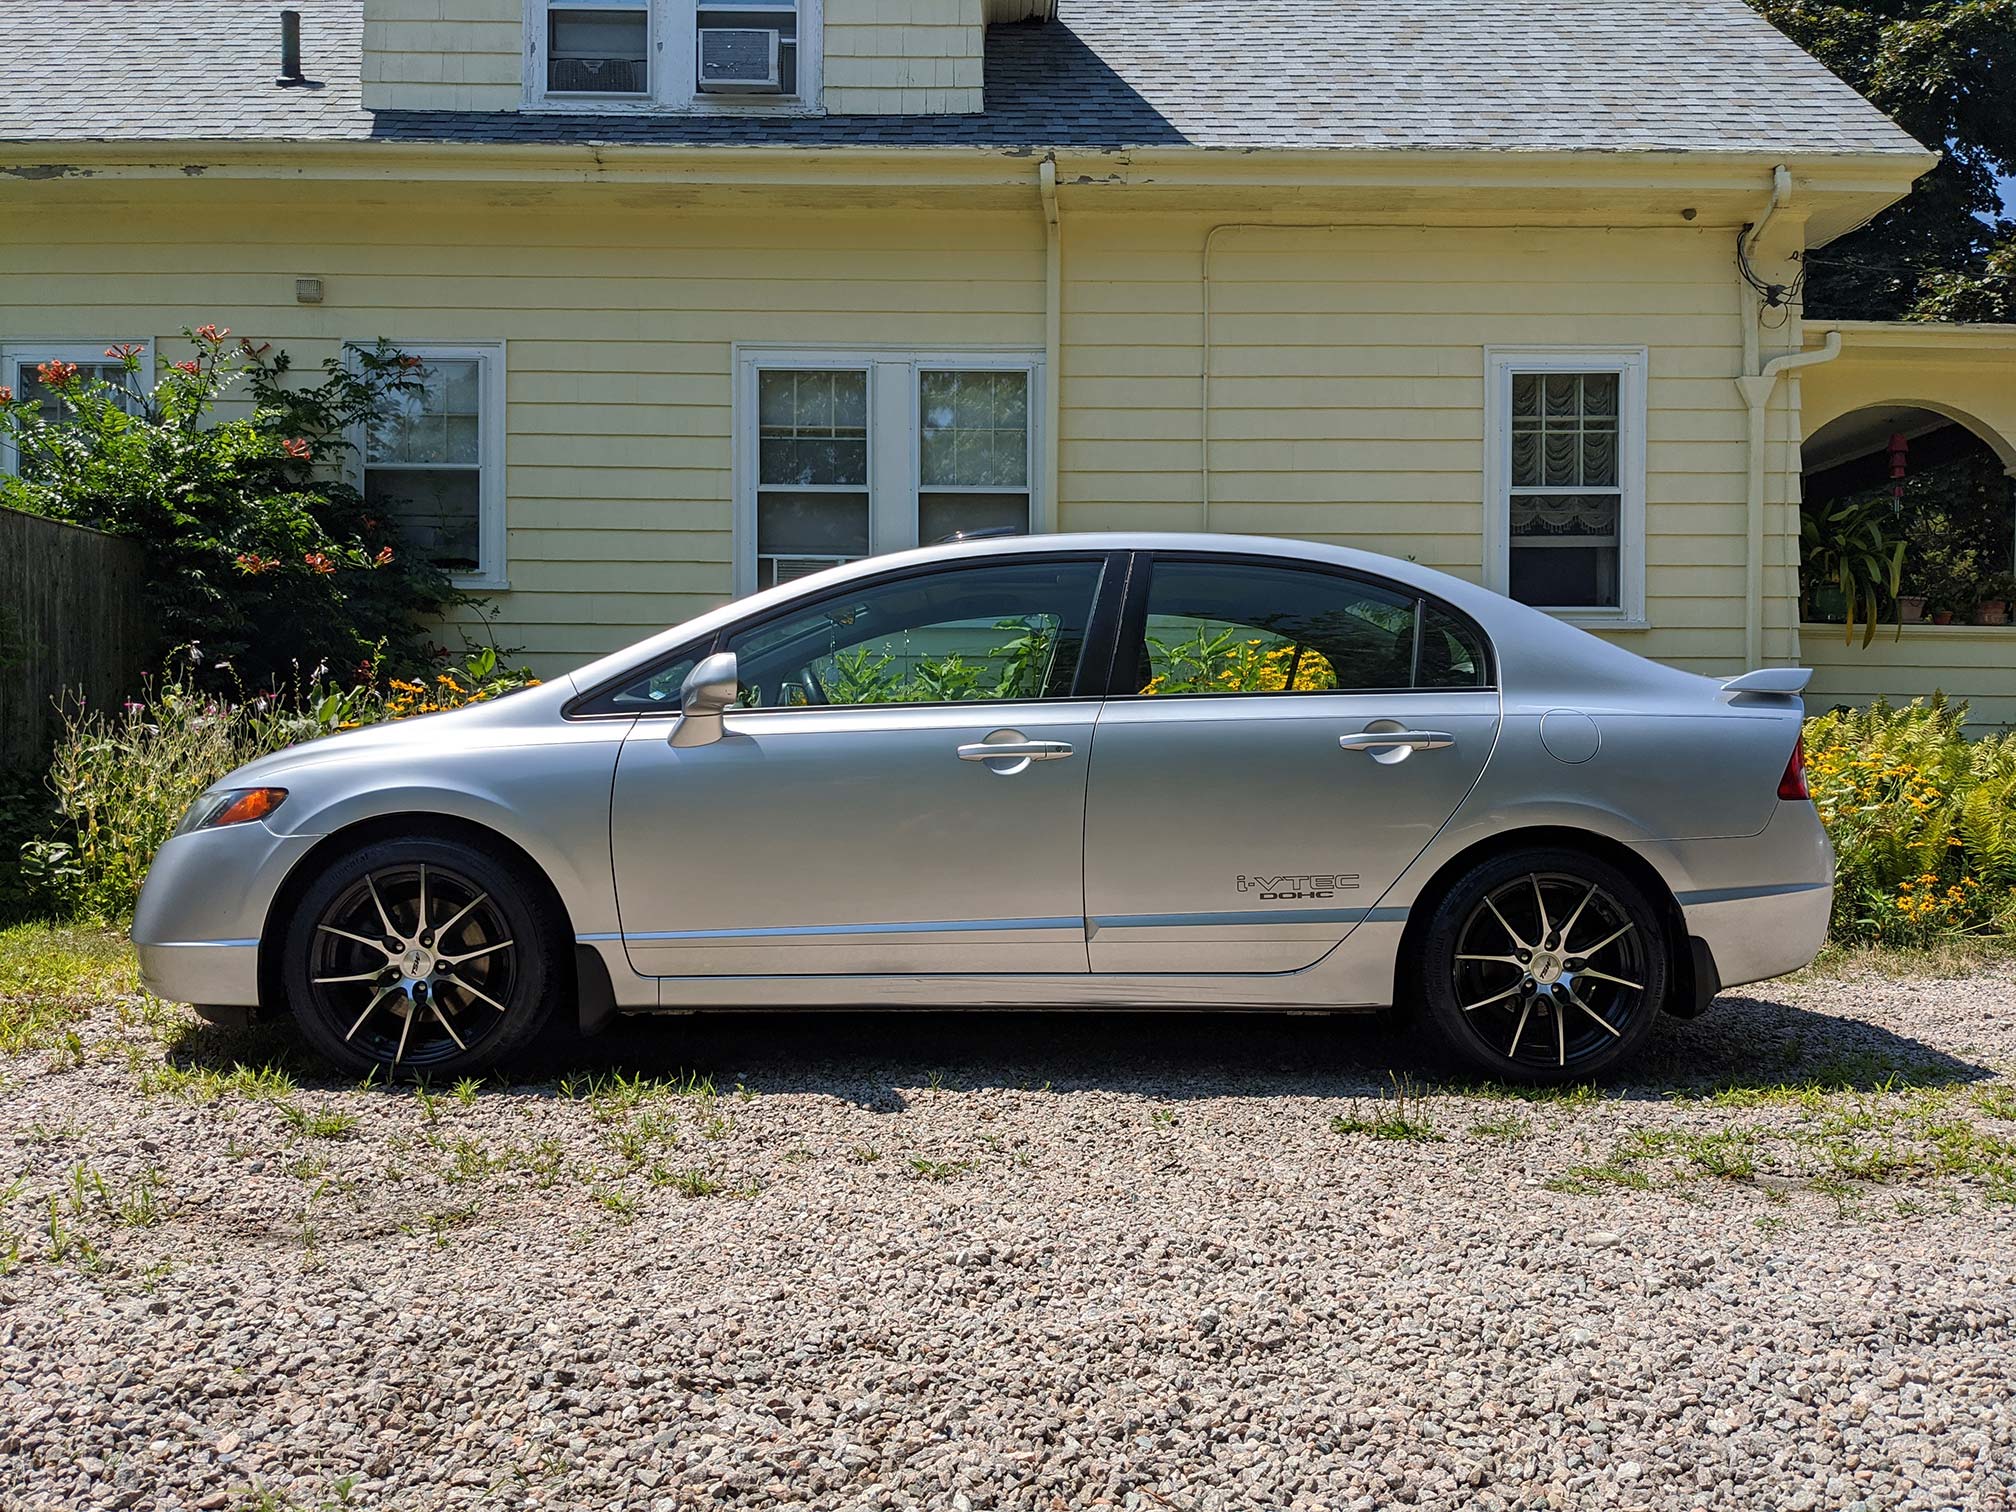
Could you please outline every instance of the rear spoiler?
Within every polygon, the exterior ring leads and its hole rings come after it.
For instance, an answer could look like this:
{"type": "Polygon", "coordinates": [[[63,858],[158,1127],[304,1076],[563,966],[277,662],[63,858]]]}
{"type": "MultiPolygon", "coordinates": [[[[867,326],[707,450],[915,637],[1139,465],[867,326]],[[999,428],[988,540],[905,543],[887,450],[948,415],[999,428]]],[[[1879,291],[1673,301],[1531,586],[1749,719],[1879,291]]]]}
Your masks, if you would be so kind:
{"type": "Polygon", "coordinates": [[[1723,692],[1737,694],[1770,694],[1792,696],[1800,695],[1809,684],[1813,674],[1812,668],[1792,667],[1768,667],[1754,670],[1723,681],[1723,692]]]}

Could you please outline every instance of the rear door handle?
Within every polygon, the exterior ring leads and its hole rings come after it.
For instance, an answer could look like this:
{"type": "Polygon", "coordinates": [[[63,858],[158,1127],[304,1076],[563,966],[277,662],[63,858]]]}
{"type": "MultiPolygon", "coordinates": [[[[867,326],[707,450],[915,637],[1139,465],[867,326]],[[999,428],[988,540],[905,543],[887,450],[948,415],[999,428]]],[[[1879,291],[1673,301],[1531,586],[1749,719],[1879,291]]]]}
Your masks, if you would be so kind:
{"type": "Polygon", "coordinates": [[[1043,761],[1062,759],[1074,755],[1074,748],[1070,743],[1061,741],[1027,740],[995,743],[983,742],[958,746],[957,753],[961,760],[977,762],[1004,759],[1043,761]]]}
{"type": "Polygon", "coordinates": [[[1339,737],[1340,746],[1345,750],[1367,752],[1394,749],[1423,750],[1439,750],[1455,745],[1455,737],[1448,732],[1399,730],[1382,732],[1369,732],[1339,737]]]}

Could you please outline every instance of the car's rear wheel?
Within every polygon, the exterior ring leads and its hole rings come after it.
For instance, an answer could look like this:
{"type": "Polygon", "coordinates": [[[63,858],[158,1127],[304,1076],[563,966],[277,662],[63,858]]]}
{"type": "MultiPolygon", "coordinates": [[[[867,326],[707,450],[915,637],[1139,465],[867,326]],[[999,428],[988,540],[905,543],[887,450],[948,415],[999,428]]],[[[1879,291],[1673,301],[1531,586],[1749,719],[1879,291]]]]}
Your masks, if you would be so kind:
{"type": "Polygon", "coordinates": [[[531,1040],[549,1016],[560,930],[551,903],[519,863],[497,849],[464,840],[426,835],[373,842],[334,858],[306,887],[286,932],[282,967],[287,1001],[310,1046],[345,1069],[417,1075],[461,1075],[487,1067],[531,1040]]]}
{"type": "Polygon", "coordinates": [[[1577,850],[1549,847],[1506,854],[1481,863],[1457,879],[1436,904],[1423,944],[1419,980],[1428,1023],[1453,1052],[1494,1079],[1523,1082],[1567,1081],[1601,1075],[1626,1061],[1648,1037],[1667,992],[1669,951],[1664,916],[1633,878],[1606,861],[1577,850]]]}

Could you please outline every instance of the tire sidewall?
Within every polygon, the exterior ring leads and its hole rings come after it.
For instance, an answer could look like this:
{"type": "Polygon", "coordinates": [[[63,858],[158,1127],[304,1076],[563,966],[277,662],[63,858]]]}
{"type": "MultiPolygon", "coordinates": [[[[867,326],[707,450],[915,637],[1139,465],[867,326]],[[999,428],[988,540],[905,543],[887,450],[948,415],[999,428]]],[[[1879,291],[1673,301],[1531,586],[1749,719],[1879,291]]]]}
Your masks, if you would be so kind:
{"type": "Polygon", "coordinates": [[[1524,1083],[1588,1080],[1608,1073],[1635,1056],[1650,1036],[1664,1005],[1670,981],[1670,940],[1666,919],[1642,886],[1614,864],[1575,849],[1538,847],[1509,853],[1482,862],[1462,874],[1443,892],[1433,911],[1419,958],[1421,1000],[1428,1024],[1440,1041],[1465,1064],[1498,1081],[1524,1083]],[[1460,931],[1481,898],[1509,881],[1534,873],[1567,874],[1595,884],[1612,897],[1648,937],[1644,1003],[1605,1051],[1568,1069],[1512,1063],[1484,1039],[1457,1000],[1452,972],[1460,931]]]}
{"type": "Polygon", "coordinates": [[[488,847],[437,835],[370,842],[323,863],[296,900],[284,933],[280,976],[286,1003],[308,1046],[346,1072],[392,1069],[344,1040],[347,1024],[334,1024],[318,1001],[309,981],[314,935],[329,906],[364,875],[396,866],[420,863],[462,873],[487,891],[521,950],[516,983],[503,1029],[470,1049],[420,1068],[418,1075],[459,1075],[486,1068],[529,1042],[550,1015],[556,935],[550,908],[516,862],[488,847]]]}

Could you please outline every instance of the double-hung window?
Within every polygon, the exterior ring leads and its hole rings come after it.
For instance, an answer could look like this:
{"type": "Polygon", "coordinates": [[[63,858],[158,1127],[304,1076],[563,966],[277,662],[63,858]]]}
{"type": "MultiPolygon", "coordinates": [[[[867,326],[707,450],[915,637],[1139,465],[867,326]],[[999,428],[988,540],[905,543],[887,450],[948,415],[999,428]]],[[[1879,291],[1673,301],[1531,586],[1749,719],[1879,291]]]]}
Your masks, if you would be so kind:
{"type": "Polygon", "coordinates": [[[1645,611],[1645,475],[1646,355],[1643,349],[1491,351],[1487,352],[1486,583],[1516,599],[1580,622],[1620,625],[1643,624],[1645,611]]]}
{"type": "MultiPolygon", "coordinates": [[[[152,372],[151,342],[130,342],[140,353],[140,369],[129,376],[120,359],[109,355],[109,349],[122,343],[107,341],[79,343],[8,343],[0,347],[0,387],[10,388],[18,401],[37,400],[45,424],[62,424],[70,406],[43,382],[39,371],[46,365],[59,362],[75,366],[82,381],[101,380],[113,386],[113,400],[129,412],[137,414],[144,403],[152,372]]],[[[10,442],[0,441],[0,471],[14,472],[20,463],[10,442]]]]}
{"type": "Polygon", "coordinates": [[[1045,506],[1036,489],[1041,361],[1034,353],[988,351],[937,353],[811,353],[742,349],[738,363],[736,468],[738,479],[736,578],[738,592],[765,588],[844,561],[976,533],[1021,535],[1043,527],[1045,506]]]}
{"type": "Polygon", "coordinates": [[[531,108],[564,111],[774,109],[807,111],[818,108],[821,0],[524,0],[526,102],[531,108]]]}
{"type": "Polygon", "coordinates": [[[372,510],[398,522],[408,550],[424,555],[465,586],[502,588],[505,584],[503,351],[500,344],[397,343],[401,352],[420,361],[402,392],[392,393],[359,439],[362,490],[372,510]]]}

